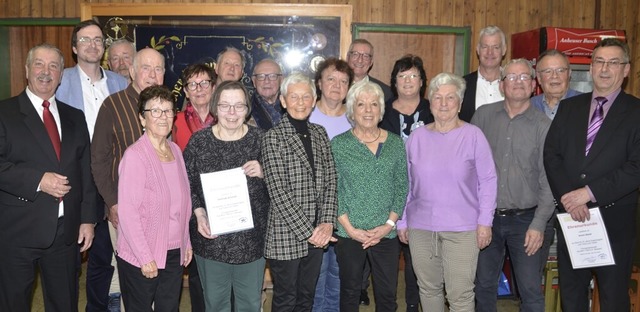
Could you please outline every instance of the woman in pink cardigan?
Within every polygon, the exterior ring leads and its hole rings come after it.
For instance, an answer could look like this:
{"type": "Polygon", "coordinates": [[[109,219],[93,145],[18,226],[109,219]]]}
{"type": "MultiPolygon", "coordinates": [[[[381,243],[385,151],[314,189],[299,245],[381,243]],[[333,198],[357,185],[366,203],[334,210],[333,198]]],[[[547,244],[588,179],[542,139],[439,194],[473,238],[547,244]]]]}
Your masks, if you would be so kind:
{"type": "Polygon", "coordinates": [[[184,161],[179,147],[167,139],[172,127],[175,110],[175,104],[170,90],[163,86],[151,86],[140,92],[139,117],[146,133],[126,150],[119,167],[118,199],[119,217],[117,257],[120,282],[125,309],[129,311],[150,311],[154,305],[157,311],[178,311],[182,280],[183,267],[191,261],[192,255],[188,224],[191,214],[191,205],[190,192],[184,161]]]}

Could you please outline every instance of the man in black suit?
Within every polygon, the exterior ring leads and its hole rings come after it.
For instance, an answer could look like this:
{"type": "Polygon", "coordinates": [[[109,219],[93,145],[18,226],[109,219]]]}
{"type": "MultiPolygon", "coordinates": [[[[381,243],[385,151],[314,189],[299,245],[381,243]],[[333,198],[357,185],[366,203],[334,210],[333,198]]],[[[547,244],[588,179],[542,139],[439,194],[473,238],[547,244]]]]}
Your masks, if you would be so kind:
{"type": "Polygon", "coordinates": [[[504,98],[499,89],[501,63],[507,51],[506,40],[504,32],[498,26],[489,26],[480,30],[476,51],[479,61],[479,65],[478,70],[468,74],[463,77],[467,83],[459,118],[469,123],[477,108],[485,104],[493,103],[504,100],[504,98]]]}
{"type": "Polygon", "coordinates": [[[359,81],[366,80],[373,82],[379,85],[383,91],[385,100],[385,102],[394,97],[389,85],[375,78],[368,75],[373,65],[373,61],[374,49],[372,44],[368,40],[360,38],[361,39],[354,39],[350,45],[346,60],[349,66],[354,72],[354,83],[359,81]]]}
{"type": "Polygon", "coordinates": [[[78,253],[87,250],[92,244],[96,219],[96,193],[90,169],[90,154],[89,137],[84,116],[82,112],[56,100],[54,93],[60,82],[64,65],[62,53],[53,45],[41,44],[29,50],[26,65],[28,87],[20,95],[0,102],[0,251],[0,311],[29,312],[36,267],[40,270],[46,311],[78,311],[77,262],[79,258],[78,253]]]}
{"type": "Polygon", "coordinates": [[[640,183],[640,99],[626,93],[620,88],[630,71],[628,44],[612,38],[602,40],[594,49],[590,69],[594,91],[563,100],[547,136],[544,151],[545,167],[552,191],[561,212],[568,212],[574,220],[582,222],[590,219],[589,207],[599,207],[604,221],[614,257],[615,265],[581,269],[573,269],[562,231],[558,231],[558,249],[559,283],[563,312],[589,311],[589,283],[595,272],[600,292],[600,311],[629,311],[630,305],[628,290],[636,239],[636,213],[638,190],[640,183]]]}

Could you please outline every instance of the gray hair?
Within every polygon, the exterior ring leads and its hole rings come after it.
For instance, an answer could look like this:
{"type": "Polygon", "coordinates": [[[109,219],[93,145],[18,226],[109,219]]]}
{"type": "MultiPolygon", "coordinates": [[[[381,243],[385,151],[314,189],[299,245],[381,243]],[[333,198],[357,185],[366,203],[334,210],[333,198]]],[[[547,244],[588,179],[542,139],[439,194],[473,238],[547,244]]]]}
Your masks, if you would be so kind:
{"type": "Polygon", "coordinates": [[[316,93],[316,88],[314,84],[309,77],[299,72],[293,72],[288,76],[284,79],[280,87],[280,93],[283,97],[287,95],[289,85],[301,83],[304,83],[308,85],[312,93],[315,102],[317,98],[316,93]]]}
{"type": "Polygon", "coordinates": [[[505,77],[506,73],[505,73],[507,68],[511,65],[516,64],[523,64],[527,66],[531,76],[533,80],[534,79],[536,78],[535,71],[530,61],[526,59],[522,58],[517,58],[519,59],[513,59],[508,62],[505,66],[501,68],[500,78],[502,81],[505,77]]]}
{"type": "Polygon", "coordinates": [[[370,54],[373,56],[374,54],[374,48],[372,44],[367,40],[363,38],[357,38],[359,39],[354,39],[351,43],[349,47],[348,52],[351,52],[355,44],[364,44],[369,46],[371,50],[370,54]]]}
{"type": "Polygon", "coordinates": [[[132,48],[133,53],[132,58],[135,57],[136,51],[135,44],[132,42],[128,40],[123,38],[115,41],[111,44],[107,50],[107,54],[110,56],[111,55],[111,51],[113,47],[123,44],[127,44],[131,46],[132,48]]]}
{"type": "Polygon", "coordinates": [[[501,42],[501,48],[506,49],[506,38],[504,33],[499,27],[492,25],[482,29],[479,34],[477,48],[480,48],[480,44],[481,40],[484,36],[491,36],[497,34],[500,36],[501,42]]]}
{"type": "Polygon", "coordinates": [[[380,117],[381,121],[384,114],[385,109],[384,94],[380,86],[376,83],[368,81],[362,80],[360,82],[354,83],[348,92],[346,99],[346,115],[350,120],[353,119],[354,106],[357,102],[359,96],[364,93],[376,95],[377,101],[380,107],[380,117]]]}
{"type": "Polygon", "coordinates": [[[442,86],[447,85],[451,85],[456,87],[456,94],[461,102],[463,101],[463,97],[466,87],[466,81],[461,77],[457,75],[450,73],[444,72],[435,76],[431,81],[428,87],[428,97],[431,102],[433,94],[442,86]]]}
{"type": "Polygon", "coordinates": [[[62,71],[64,68],[64,57],[60,49],[55,46],[51,44],[46,43],[42,43],[42,44],[37,45],[30,49],[28,52],[25,65],[30,68],[31,65],[33,61],[33,55],[38,48],[46,49],[54,51],[59,55],[60,59],[60,70],[62,71]]]}
{"type": "Polygon", "coordinates": [[[242,65],[242,69],[244,70],[246,64],[246,60],[245,57],[240,50],[234,47],[228,46],[227,46],[217,55],[216,62],[216,66],[219,66],[220,63],[223,55],[228,52],[235,52],[240,56],[242,65]]]}

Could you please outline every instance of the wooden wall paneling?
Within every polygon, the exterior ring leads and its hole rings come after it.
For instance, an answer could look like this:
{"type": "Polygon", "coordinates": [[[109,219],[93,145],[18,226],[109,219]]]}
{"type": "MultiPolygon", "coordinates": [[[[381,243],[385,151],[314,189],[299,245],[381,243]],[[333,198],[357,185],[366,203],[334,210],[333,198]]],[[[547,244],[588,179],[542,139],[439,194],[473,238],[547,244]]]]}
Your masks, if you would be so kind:
{"type": "Polygon", "coordinates": [[[26,86],[25,66],[27,53],[29,49],[41,43],[49,43],[55,45],[63,52],[65,63],[65,67],[71,67],[75,65],[72,57],[73,53],[70,45],[73,26],[14,26],[9,28],[9,43],[11,58],[10,66],[11,76],[11,96],[14,96],[23,91],[26,86]]]}

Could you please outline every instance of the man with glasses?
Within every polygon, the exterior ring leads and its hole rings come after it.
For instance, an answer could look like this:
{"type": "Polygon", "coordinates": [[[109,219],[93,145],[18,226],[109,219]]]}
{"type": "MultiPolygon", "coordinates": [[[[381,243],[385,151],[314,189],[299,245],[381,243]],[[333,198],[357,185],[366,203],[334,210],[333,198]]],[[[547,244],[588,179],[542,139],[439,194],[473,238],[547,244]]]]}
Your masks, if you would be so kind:
{"type": "Polygon", "coordinates": [[[561,100],[581,94],[581,92],[569,88],[569,82],[571,75],[571,71],[568,58],[561,52],[555,49],[551,49],[543,52],[537,59],[537,79],[544,93],[531,98],[531,104],[544,113],[552,120],[557,112],[561,100]]]}
{"type": "Polygon", "coordinates": [[[546,224],[553,214],[555,206],[544,168],[542,151],[546,135],[552,121],[530,104],[530,97],[536,85],[535,73],[530,63],[524,59],[516,59],[510,61],[501,72],[500,91],[505,95],[505,100],[478,108],[471,121],[482,130],[490,144],[498,175],[498,187],[497,206],[493,221],[491,242],[486,248],[480,251],[476,275],[476,312],[496,311],[499,276],[505,259],[505,249],[508,248],[517,287],[521,299],[520,310],[530,312],[544,312],[544,299],[541,288],[542,273],[540,269],[544,260],[539,250],[542,246],[546,224]]]}
{"type": "Polygon", "coordinates": [[[602,267],[573,269],[563,232],[558,230],[558,256],[559,282],[562,310],[568,312],[589,310],[589,289],[592,276],[596,275],[600,298],[600,311],[630,311],[630,302],[628,292],[636,240],[636,218],[638,191],[640,182],[640,99],[626,93],[622,89],[623,82],[630,72],[629,45],[615,38],[606,38],[594,47],[590,72],[593,82],[593,92],[587,93],[563,100],[549,131],[544,148],[545,165],[552,190],[560,211],[569,213],[573,220],[584,222],[590,219],[590,208],[599,207],[616,264],[602,267]]]}
{"type": "Polygon", "coordinates": [[[267,58],[260,61],[254,68],[252,76],[252,81],[255,87],[255,91],[252,96],[251,103],[252,107],[251,112],[251,117],[257,127],[267,130],[278,124],[284,112],[284,108],[280,105],[279,94],[280,85],[283,79],[280,65],[275,60],[267,58]]]}
{"type": "Polygon", "coordinates": [[[349,65],[354,72],[354,83],[362,80],[374,82],[382,88],[384,96],[386,102],[394,96],[389,86],[381,81],[370,76],[368,74],[373,65],[374,46],[367,40],[365,39],[354,39],[349,47],[349,51],[347,54],[347,61],[349,65]]]}
{"type": "MultiPolygon", "coordinates": [[[[105,99],[97,115],[96,125],[91,146],[91,164],[94,180],[99,193],[104,200],[107,217],[113,228],[117,229],[118,224],[117,203],[118,169],[119,163],[126,148],[142,136],[143,130],[139,120],[138,111],[138,103],[139,93],[144,89],[153,85],[159,85],[163,83],[165,69],[164,58],[157,50],[146,48],[138,52],[134,58],[130,73],[132,81],[127,88],[111,95],[105,99]]],[[[109,297],[113,303],[119,302],[119,294],[109,297]]],[[[118,305],[111,306],[110,302],[108,311],[119,311],[118,305]]],[[[127,289],[121,289],[123,293],[127,289]]]]}
{"type": "MultiPolygon", "coordinates": [[[[123,90],[127,85],[127,80],[116,73],[103,69],[100,65],[104,52],[104,36],[100,25],[91,19],[81,22],[75,26],[71,38],[72,49],[78,65],[64,70],[60,85],[56,92],[56,97],[62,101],[84,112],[90,139],[93,137],[96,120],[100,106],[106,97],[116,92],[123,90]]],[[[109,290],[114,269],[111,264],[113,250],[109,236],[108,224],[105,218],[103,200],[98,199],[99,208],[94,243],[89,253],[86,276],[87,311],[106,311],[108,302],[109,290]]]]}
{"type": "Polygon", "coordinates": [[[500,82],[501,63],[507,51],[506,40],[504,32],[498,26],[488,26],[480,31],[478,43],[476,49],[479,62],[478,70],[463,76],[467,84],[462,105],[459,115],[460,119],[469,122],[477,108],[485,104],[494,103],[505,99],[499,90],[500,82]]]}

